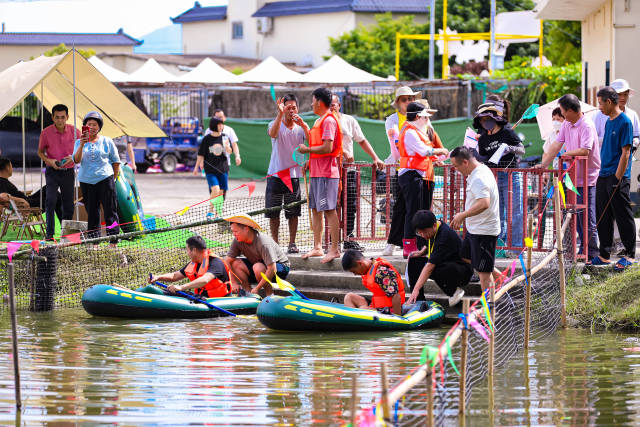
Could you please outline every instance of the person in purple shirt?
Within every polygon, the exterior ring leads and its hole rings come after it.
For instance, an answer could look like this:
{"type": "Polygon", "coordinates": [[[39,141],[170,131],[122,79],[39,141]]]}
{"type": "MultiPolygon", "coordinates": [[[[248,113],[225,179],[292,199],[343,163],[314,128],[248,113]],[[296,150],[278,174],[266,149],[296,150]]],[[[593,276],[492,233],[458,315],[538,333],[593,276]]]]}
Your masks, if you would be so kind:
{"type": "Polygon", "coordinates": [[[75,140],[81,137],[80,132],[71,125],[66,124],[69,117],[67,105],[57,104],[52,107],[52,119],[54,123],[43,130],[40,136],[38,154],[46,166],[45,174],[46,186],[46,203],[45,207],[46,217],[46,239],[51,241],[55,228],[55,209],[58,202],[58,189],[60,189],[62,204],[62,216],[59,220],[72,220],[74,208],[74,162],[72,158],[75,140]]]}
{"type": "Polygon", "coordinates": [[[622,270],[634,263],[636,240],[636,228],[631,206],[630,194],[631,152],[633,136],[633,125],[627,115],[623,114],[618,104],[618,93],[611,87],[607,86],[596,92],[600,111],[609,117],[606,123],[600,154],[601,160],[601,166],[596,185],[596,208],[598,220],[597,230],[600,241],[600,254],[591,261],[593,265],[609,265],[613,241],[613,223],[614,217],[626,252],[614,266],[614,270],[622,270]]]}
{"type": "MultiPolygon", "coordinates": [[[[597,132],[594,123],[582,113],[579,99],[574,94],[568,94],[561,97],[558,101],[560,111],[565,119],[556,138],[555,142],[551,143],[543,156],[542,163],[536,166],[546,169],[564,146],[566,151],[563,155],[574,156],[588,156],[586,173],[581,162],[577,165],[577,185],[579,192],[577,196],[577,203],[582,204],[585,199],[583,192],[585,178],[587,183],[587,193],[586,197],[587,203],[588,231],[588,259],[592,259],[597,256],[599,252],[596,234],[596,215],[595,186],[600,170],[600,150],[597,132]]],[[[577,224],[580,241],[584,242],[584,236],[582,212],[579,212],[577,224]]],[[[582,251],[584,243],[580,245],[582,251]]]]}

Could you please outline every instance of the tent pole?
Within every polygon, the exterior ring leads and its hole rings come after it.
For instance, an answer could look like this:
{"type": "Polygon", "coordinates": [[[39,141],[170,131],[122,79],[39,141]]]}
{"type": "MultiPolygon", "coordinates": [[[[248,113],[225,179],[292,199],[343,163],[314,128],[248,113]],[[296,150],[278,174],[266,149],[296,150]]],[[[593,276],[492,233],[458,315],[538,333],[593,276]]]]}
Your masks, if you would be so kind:
{"type": "Polygon", "coordinates": [[[435,51],[435,47],[434,43],[435,39],[435,0],[431,0],[430,7],[430,28],[429,51],[429,57],[428,76],[429,80],[434,80],[434,73],[435,51]]]}
{"type": "Polygon", "coordinates": [[[492,74],[495,68],[495,62],[494,64],[495,58],[494,52],[495,46],[495,26],[496,4],[496,0],[491,0],[490,9],[490,41],[489,64],[489,70],[492,74]]]}
{"type": "Polygon", "coordinates": [[[26,154],[25,149],[26,151],[25,134],[25,118],[24,120],[25,113],[25,109],[24,98],[21,104],[21,110],[22,112],[21,117],[22,139],[23,163],[22,161],[23,171],[23,191],[26,192],[26,154]]]}
{"type": "MultiPolygon", "coordinates": [[[[43,162],[41,158],[40,160],[40,208],[42,211],[43,207],[43,194],[42,190],[43,186],[43,175],[42,171],[43,167],[43,162]]],[[[41,135],[43,131],[44,106],[43,87],[43,83],[41,80],[41,95],[40,99],[41,103],[40,114],[41,112],[41,118],[40,122],[41,126],[41,135]]]]}
{"type": "MultiPolygon", "coordinates": [[[[75,44],[73,44],[72,49],[72,71],[73,89],[73,93],[74,131],[74,135],[77,131],[77,122],[76,99],[76,85],[75,62],[75,54],[76,56],[75,44]]],[[[78,221],[79,220],[78,197],[78,189],[77,172],[77,168],[74,167],[74,192],[75,190],[74,198],[76,202],[74,203],[75,213],[75,220],[78,221]]]]}

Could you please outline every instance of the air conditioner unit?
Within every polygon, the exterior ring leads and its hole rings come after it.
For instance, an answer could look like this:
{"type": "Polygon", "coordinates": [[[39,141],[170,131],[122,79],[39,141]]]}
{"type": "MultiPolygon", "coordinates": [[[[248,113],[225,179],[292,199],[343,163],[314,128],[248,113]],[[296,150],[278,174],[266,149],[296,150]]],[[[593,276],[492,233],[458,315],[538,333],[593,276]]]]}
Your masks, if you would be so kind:
{"type": "Polygon", "coordinates": [[[271,17],[258,17],[257,20],[257,29],[258,33],[265,34],[267,34],[271,32],[273,28],[273,18],[271,17]]]}

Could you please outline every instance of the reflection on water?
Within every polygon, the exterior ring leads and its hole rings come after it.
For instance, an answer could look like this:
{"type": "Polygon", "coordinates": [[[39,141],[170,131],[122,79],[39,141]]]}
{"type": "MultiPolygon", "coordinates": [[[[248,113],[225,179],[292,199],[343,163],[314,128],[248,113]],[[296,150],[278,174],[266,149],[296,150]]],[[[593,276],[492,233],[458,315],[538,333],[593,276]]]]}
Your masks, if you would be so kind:
{"type": "MultiPolygon", "coordinates": [[[[21,421],[30,424],[48,422],[75,422],[143,424],[172,424],[205,423],[215,425],[337,425],[351,406],[351,374],[359,374],[359,403],[363,408],[379,397],[379,362],[388,361],[390,373],[404,373],[417,364],[423,344],[437,345],[446,330],[360,334],[280,333],[265,330],[255,317],[190,321],[129,321],[90,318],[81,308],[47,313],[28,313],[19,316],[24,408],[21,421]]],[[[638,425],[640,418],[640,352],[635,351],[640,345],[624,335],[594,334],[576,330],[560,331],[554,338],[532,344],[526,360],[522,354],[496,375],[496,412],[490,415],[483,384],[475,389],[466,425],[487,425],[492,417],[496,425],[638,425]]],[[[12,365],[10,357],[0,358],[0,424],[15,423],[12,365]]],[[[10,354],[10,325],[7,315],[0,318],[0,353],[10,354]]]]}

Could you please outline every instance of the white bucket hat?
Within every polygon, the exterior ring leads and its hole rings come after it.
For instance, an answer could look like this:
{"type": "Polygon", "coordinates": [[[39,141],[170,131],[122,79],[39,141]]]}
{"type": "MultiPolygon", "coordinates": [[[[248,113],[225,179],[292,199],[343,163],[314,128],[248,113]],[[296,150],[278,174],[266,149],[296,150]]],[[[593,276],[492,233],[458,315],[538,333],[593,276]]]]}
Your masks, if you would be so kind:
{"type": "Polygon", "coordinates": [[[397,99],[401,96],[415,96],[417,100],[421,98],[421,91],[414,92],[410,87],[406,86],[402,86],[396,90],[395,95],[394,101],[390,105],[397,110],[398,109],[397,104],[397,99]]]}
{"type": "Polygon", "coordinates": [[[633,92],[633,91],[630,87],[628,82],[624,79],[616,79],[610,83],[610,87],[611,87],[618,93],[622,93],[628,91],[633,92]]]}

